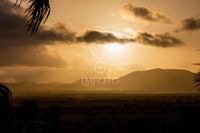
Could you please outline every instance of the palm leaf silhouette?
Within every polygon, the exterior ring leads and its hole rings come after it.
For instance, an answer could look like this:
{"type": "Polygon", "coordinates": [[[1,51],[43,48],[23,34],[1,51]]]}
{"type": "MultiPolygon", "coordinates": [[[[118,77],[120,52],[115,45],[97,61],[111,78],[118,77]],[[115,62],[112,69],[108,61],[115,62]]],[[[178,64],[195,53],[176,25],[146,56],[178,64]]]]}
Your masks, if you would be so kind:
{"type": "Polygon", "coordinates": [[[8,88],[4,85],[0,83],[0,132],[4,132],[5,131],[9,116],[9,114],[11,110],[11,101],[12,93],[9,88],[8,88]]]}
{"type": "Polygon", "coordinates": [[[22,1],[26,1],[30,4],[29,5],[25,12],[26,14],[27,25],[26,26],[27,30],[31,32],[31,34],[33,34],[37,32],[42,22],[45,23],[48,18],[50,14],[50,7],[49,0],[16,0],[15,5],[14,3],[14,7],[19,7],[21,5],[22,1]]]}
{"type": "MultiPolygon", "coordinates": [[[[195,76],[194,80],[195,84],[195,87],[200,87],[200,72],[198,72],[195,76]]],[[[199,88],[198,90],[200,90],[199,88]]]]}

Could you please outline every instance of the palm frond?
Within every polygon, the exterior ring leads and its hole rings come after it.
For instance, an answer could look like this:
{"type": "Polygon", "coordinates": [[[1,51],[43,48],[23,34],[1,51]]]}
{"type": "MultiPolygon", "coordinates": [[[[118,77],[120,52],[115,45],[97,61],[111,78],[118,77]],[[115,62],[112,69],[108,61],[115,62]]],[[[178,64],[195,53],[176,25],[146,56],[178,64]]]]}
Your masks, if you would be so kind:
{"type": "Polygon", "coordinates": [[[200,72],[198,72],[195,76],[194,80],[195,86],[196,87],[200,87],[200,72]]]}
{"type": "Polygon", "coordinates": [[[14,3],[13,7],[19,7],[21,4],[23,0],[16,0],[15,5],[14,3]]]}
{"type": "Polygon", "coordinates": [[[26,14],[27,25],[26,26],[27,30],[31,32],[31,34],[33,34],[37,32],[42,22],[45,23],[48,18],[50,14],[50,7],[49,0],[16,0],[15,5],[14,3],[15,8],[16,6],[20,6],[22,2],[22,1],[26,1],[30,4],[29,5],[25,12],[26,14]]]}
{"type": "Polygon", "coordinates": [[[37,32],[38,29],[42,21],[43,22],[45,23],[47,19],[48,18],[50,13],[50,9],[49,0],[29,0],[30,4],[31,3],[29,7],[26,11],[25,14],[26,12],[26,18],[28,22],[27,25],[27,29],[29,32],[30,30],[32,34],[33,33],[37,32]]]}

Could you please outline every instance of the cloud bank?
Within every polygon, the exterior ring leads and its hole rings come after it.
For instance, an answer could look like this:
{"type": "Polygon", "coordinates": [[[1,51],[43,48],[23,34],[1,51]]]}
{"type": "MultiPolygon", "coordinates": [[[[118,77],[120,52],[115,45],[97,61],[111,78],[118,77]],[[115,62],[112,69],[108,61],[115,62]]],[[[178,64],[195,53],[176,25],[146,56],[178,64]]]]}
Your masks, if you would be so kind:
{"type": "Polygon", "coordinates": [[[79,42],[92,43],[99,43],[103,44],[108,43],[118,43],[122,44],[127,43],[137,43],[145,45],[149,45],[157,47],[161,47],[163,48],[180,46],[184,44],[185,43],[181,40],[173,36],[168,33],[162,34],[154,34],[146,32],[144,32],[138,33],[136,37],[130,38],[125,37],[121,38],[119,38],[115,36],[111,33],[106,32],[94,31],[86,31],[83,35],[78,37],[77,41],[79,42]]]}
{"type": "Polygon", "coordinates": [[[137,37],[135,39],[136,42],[143,44],[151,45],[153,46],[166,48],[169,47],[174,47],[183,45],[185,43],[182,40],[178,39],[175,37],[174,37],[168,33],[162,34],[153,34],[145,32],[141,33],[139,33],[137,37]]]}
{"type": "Polygon", "coordinates": [[[87,31],[81,36],[77,37],[77,42],[95,43],[102,43],[100,44],[109,43],[125,43],[132,42],[133,40],[129,38],[125,37],[120,38],[115,36],[114,34],[108,32],[104,32],[92,30],[91,31],[87,31]]]}
{"type": "MultiPolygon", "coordinates": [[[[135,37],[117,36],[110,32],[99,31],[91,29],[82,33],[81,35],[77,32],[73,32],[68,29],[64,24],[60,23],[53,28],[41,27],[38,33],[34,36],[30,36],[27,32],[25,28],[26,23],[24,17],[18,13],[12,7],[12,3],[8,2],[8,1],[0,2],[0,30],[1,28],[0,37],[0,67],[13,66],[20,66],[43,67],[65,67],[67,64],[62,58],[57,55],[51,56],[46,48],[47,45],[52,45],[52,46],[57,44],[57,42],[62,42],[62,44],[70,45],[73,44],[79,44],[83,43],[88,44],[92,43],[99,44],[118,43],[122,44],[129,43],[135,44],[136,42],[142,44],[146,45],[147,44],[153,46],[166,48],[167,47],[173,47],[183,45],[181,44],[185,44],[180,40],[174,37],[169,34],[159,34],[155,35],[150,33],[140,33],[135,37]]],[[[146,9],[141,8],[141,12],[138,7],[132,7],[132,5],[126,5],[130,8],[136,8],[137,11],[140,17],[150,21],[161,21],[165,20],[165,16],[159,16],[159,14],[154,14],[150,11],[146,9]]]]}

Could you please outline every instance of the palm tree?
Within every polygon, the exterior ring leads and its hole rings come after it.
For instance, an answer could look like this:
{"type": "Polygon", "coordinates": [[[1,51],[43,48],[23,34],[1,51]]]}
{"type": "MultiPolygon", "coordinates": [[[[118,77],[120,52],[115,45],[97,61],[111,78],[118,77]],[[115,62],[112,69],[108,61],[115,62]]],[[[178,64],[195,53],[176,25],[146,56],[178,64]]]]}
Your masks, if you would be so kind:
{"type": "Polygon", "coordinates": [[[26,26],[27,30],[31,32],[31,35],[37,32],[42,22],[45,23],[48,18],[50,14],[50,7],[49,0],[16,0],[15,5],[14,3],[14,7],[18,7],[20,6],[22,2],[26,1],[30,4],[29,5],[25,12],[26,16],[27,24],[26,26]]]}

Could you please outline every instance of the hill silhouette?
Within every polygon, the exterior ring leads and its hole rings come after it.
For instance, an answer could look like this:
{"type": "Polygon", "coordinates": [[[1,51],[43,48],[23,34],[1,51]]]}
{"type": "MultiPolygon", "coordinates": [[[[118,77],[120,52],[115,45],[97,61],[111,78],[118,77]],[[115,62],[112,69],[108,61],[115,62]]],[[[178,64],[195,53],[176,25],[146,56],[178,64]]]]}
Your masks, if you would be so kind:
{"type": "Polygon", "coordinates": [[[12,89],[14,96],[20,96],[27,95],[27,93],[30,95],[45,95],[62,94],[70,92],[106,92],[120,92],[143,93],[191,93],[195,92],[194,84],[193,81],[195,74],[189,71],[184,70],[168,69],[153,69],[151,70],[143,71],[139,71],[133,72],[123,76],[118,79],[118,82],[113,83],[104,79],[87,79],[87,83],[86,85],[83,81],[85,80],[79,80],[75,82],[70,84],[64,83],[57,83],[59,82],[52,83],[48,83],[44,84],[34,83],[26,81],[18,83],[3,83],[5,84],[12,89]]]}
{"type": "Polygon", "coordinates": [[[143,71],[133,72],[120,78],[120,87],[123,87],[129,89],[127,90],[134,89],[140,91],[146,92],[169,93],[193,92],[194,90],[193,80],[195,74],[189,71],[184,70],[166,69],[152,69],[154,70],[143,71]]]}

